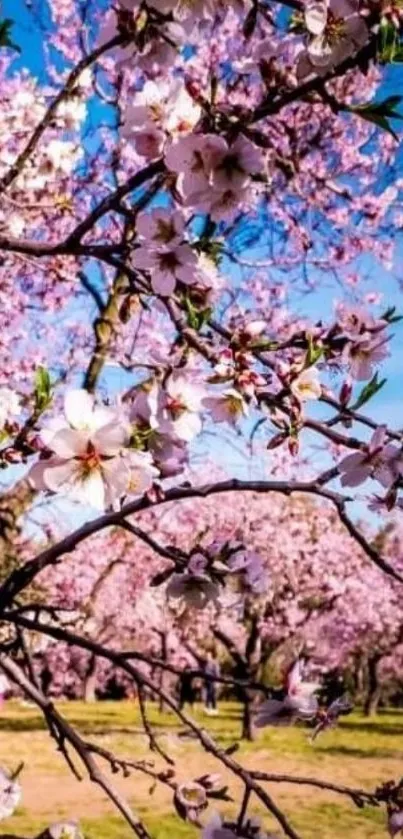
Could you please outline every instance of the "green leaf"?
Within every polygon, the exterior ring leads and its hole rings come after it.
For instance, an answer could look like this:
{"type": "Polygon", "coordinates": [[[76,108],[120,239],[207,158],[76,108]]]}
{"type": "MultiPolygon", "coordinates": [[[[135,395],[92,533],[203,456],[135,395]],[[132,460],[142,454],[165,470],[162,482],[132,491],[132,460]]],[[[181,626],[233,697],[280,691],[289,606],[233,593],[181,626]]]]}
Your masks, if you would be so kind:
{"type": "Polygon", "coordinates": [[[324,347],[319,347],[315,345],[311,337],[309,335],[308,340],[308,348],[305,362],[307,367],[313,366],[324,353],[324,347]]]}
{"type": "Polygon", "coordinates": [[[0,22],[0,47],[10,48],[19,53],[21,52],[20,47],[13,42],[10,37],[10,31],[14,23],[14,21],[8,18],[0,22]]]}
{"type": "Polygon", "coordinates": [[[399,141],[398,136],[392,127],[389,122],[390,119],[403,120],[403,115],[395,110],[401,104],[403,96],[390,96],[380,102],[376,102],[359,105],[347,105],[341,106],[341,110],[348,111],[357,115],[363,119],[376,125],[380,128],[386,131],[392,135],[396,141],[399,141]]]}
{"type": "Polygon", "coordinates": [[[52,391],[52,385],[49,373],[43,366],[39,366],[36,370],[34,384],[34,391],[35,407],[36,411],[42,413],[47,408],[51,401],[52,391]]]}
{"type": "Polygon", "coordinates": [[[224,243],[220,241],[216,240],[211,240],[205,237],[201,237],[195,245],[195,250],[199,253],[203,253],[213,262],[216,267],[218,267],[222,258],[222,254],[224,247],[224,243]]]}
{"type": "Polygon", "coordinates": [[[399,48],[399,41],[398,34],[395,27],[391,22],[384,20],[380,26],[378,36],[378,49],[377,53],[378,61],[385,63],[390,63],[394,61],[396,53],[399,48]]]}
{"type": "Polygon", "coordinates": [[[391,306],[381,315],[381,319],[386,321],[390,324],[398,322],[403,320],[403,316],[396,314],[396,306],[391,306]]]}
{"type": "Polygon", "coordinates": [[[198,309],[193,303],[189,296],[186,295],[183,301],[185,306],[188,325],[194,330],[199,332],[210,319],[212,312],[211,308],[198,309]]]}
{"type": "Polygon", "coordinates": [[[385,378],[378,380],[378,373],[375,373],[370,382],[365,385],[362,390],[357,399],[351,407],[351,410],[355,411],[371,399],[375,394],[379,392],[386,382],[388,380],[385,378]]]}
{"type": "Polygon", "coordinates": [[[289,26],[289,31],[293,32],[297,34],[305,34],[307,30],[306,31],[306,26],[304,16],[302,11],[296,11],[291,14],[289,21],[288,28],[289,26]]]}

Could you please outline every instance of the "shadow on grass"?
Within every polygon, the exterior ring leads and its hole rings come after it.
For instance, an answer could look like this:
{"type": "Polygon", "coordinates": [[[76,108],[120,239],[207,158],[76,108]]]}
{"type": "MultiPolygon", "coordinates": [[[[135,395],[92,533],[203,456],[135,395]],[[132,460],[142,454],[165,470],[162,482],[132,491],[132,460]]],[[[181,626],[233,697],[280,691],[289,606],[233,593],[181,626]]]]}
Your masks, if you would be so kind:
{"type": "Polygon", "coordinates": [[[400,752],[397,750],[389,749],[385,749],[377,747],[373,748],[360,748],[341,745],[339,746],[329,746],[324,749],[325,755],[345,756],[363,759],[374,758],[378,759],[385,758],[395,758],[400,752]]]}
{"type": "Polygon", "coordinates": [[[6,719],[8,718],[0,718],[0,731],[11,732],[27,732],[39,730],[45,730],[47,727],[43,718],[39,716],[24,719],[22,718],[18,719],[14,718],[6,719]]]}
{"type": "MultiPolygon", "coordinates": [[[[123,722],[116,713],[98,713],[96,718],[92,719],[68,713],[68,709],[61,709],[62,714],[77,730],[86,735],[97,735],[101,736],[114,734],[118,735],[125,734],[144,736],[144,731],[136,711],[133,712],[133,719],[127,719],[123,722]]],[[[212,719],[197,712],[195,715],[190,714],[198,723],[209,729],[218,740],[232,740],[237,732],[239,718],[234,717],[230,714],[225,713],[212,719]]],[[[31,714],[27,716],[9,716],[0,717],[0,732],[8,732],[21,733],[47,730],[47,726],[43,717],[38,714],[31,714]]],[[[163,714],[159,719],[154,712],[149,715],[150,724],[157,734],[171,733],[184,737],[188,731],[174,715],[163,714]]]]}
{"type": "Polygon", "coordinates": [[[343,729],[350,732],[360,732],[371,735],[378,734],[389,736],[399,736],[403,735],[403,719],[401,724],[394,721],[392,724],[389,722],[374,721],[360,722],[346,720],[343,724],[343,729]]]}

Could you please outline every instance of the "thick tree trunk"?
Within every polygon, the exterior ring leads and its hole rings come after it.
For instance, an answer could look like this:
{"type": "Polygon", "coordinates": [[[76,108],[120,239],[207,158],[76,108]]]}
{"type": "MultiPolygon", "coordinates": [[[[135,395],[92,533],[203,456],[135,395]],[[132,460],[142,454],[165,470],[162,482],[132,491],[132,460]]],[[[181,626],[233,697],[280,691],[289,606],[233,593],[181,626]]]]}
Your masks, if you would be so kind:
{"type": "Polygon", "coordinates": [[[368,654],[361,652],[356,654],[353,661],[352,676],[353,683],[354,701],[358,704],[364,703],[366,694],[366,678],[368,671],[368,654]]]}
{"type": "Polygon", "coordinates": [[[255,737],[255,731],[253,723],[252,707],[252,703],[249,698],[245,698],[243,704],[242,727],[241,738],[250,741],[254,741],[255,737]]]}
{"type": "Polygon", "coordinates": [[[368,661],[368,690],[364,705],[364,712],[365,716],[369,717],[377,713],[382,690],[379,680],[379,666],[381,659],[381,655],[371,657],[368,661]]]}
{"type": "Polygon", "coordinates": [[[96,689],[97,685],[96,670],[96,658],[93,654],[90,659],[86,673],[84,678],[83,689],[83,698],[85,702],[96,702],[96,689]]]}
{"type": "Polygon", "coordinates": [[[367,663],[365,656],[361,656],[357,662],[356,677],[355,679],[356,683],[356,688],[358,695],[362,696],[364,692],[365,680],[365,671],[367,663]]]}

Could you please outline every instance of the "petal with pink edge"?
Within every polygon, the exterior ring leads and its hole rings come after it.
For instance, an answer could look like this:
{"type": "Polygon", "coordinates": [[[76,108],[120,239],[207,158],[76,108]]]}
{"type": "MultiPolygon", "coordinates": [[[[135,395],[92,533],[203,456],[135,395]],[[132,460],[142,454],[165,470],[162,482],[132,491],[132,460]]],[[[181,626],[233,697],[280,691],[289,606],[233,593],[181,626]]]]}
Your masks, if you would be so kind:
{"type": "Polygon", "coordinates": [[[154,292],[163,296],[169,296],[174,292],[176,283],[175,277],[172,273],[168,272],[160,272],[162,271],[154,273],[151,277],[151,284],[154,292]]]}
{"type": "Polygon", "coordinates": [[[63,459],[68,459],[82,456],[86,453],[89,439],[88,433],[84,431],[79,431],[69,428],[64,428],[53,435],[50,444],[51,448],[57,456],[63,459]]]}
{"type": "Polygon", "coordinates": [[[96,431],[92,438],[95,447],[102,455],[111,456],[117,455],[122,448],[128,443],[129,439],[128,431],[123,425],[114,423],[109,423],[96,431]]]}

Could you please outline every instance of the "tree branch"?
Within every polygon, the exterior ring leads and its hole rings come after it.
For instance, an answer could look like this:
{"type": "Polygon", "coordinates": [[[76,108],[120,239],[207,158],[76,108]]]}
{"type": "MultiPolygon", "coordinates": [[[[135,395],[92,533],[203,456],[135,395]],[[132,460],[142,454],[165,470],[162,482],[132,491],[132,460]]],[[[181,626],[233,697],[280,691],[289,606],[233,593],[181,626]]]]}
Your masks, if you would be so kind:
{"type": "Polygon", "coordinates": [[[8,656],[0,653],[0,667],[12,681],[20,687],[23,691],[43,712],[45,716],[51,723],[50,731],[60,748],[66,740],[72,746],[84,765],[91,780],[100,786],[124,817],[133,830],[140,839],[151,839],[150,835],[145,827],[138,817],[134,815],[122,796],[117,792],[99,768],[86,744],[71,725],[62,717],[53,705],[35,685],[30,682],[16,663],[8,656]]]}
{"type": "Polygon", "coordinates": [[[22,170],[25,164],[31,156],[47,127],[50,125],[60,103],[65,100],[74,89],[79,78],[83,71],[90,66],[105,53],[111,49],[125,42],[124,36],[117,35],[106,43],[96,48],[88,55],[83,58],[73,69],[69,75],[65,85],[57,95],[47,110],[44,116],[33,132],[27,144],[10,168],[0,180],[0,193],[7,189],[22,170]]]}

